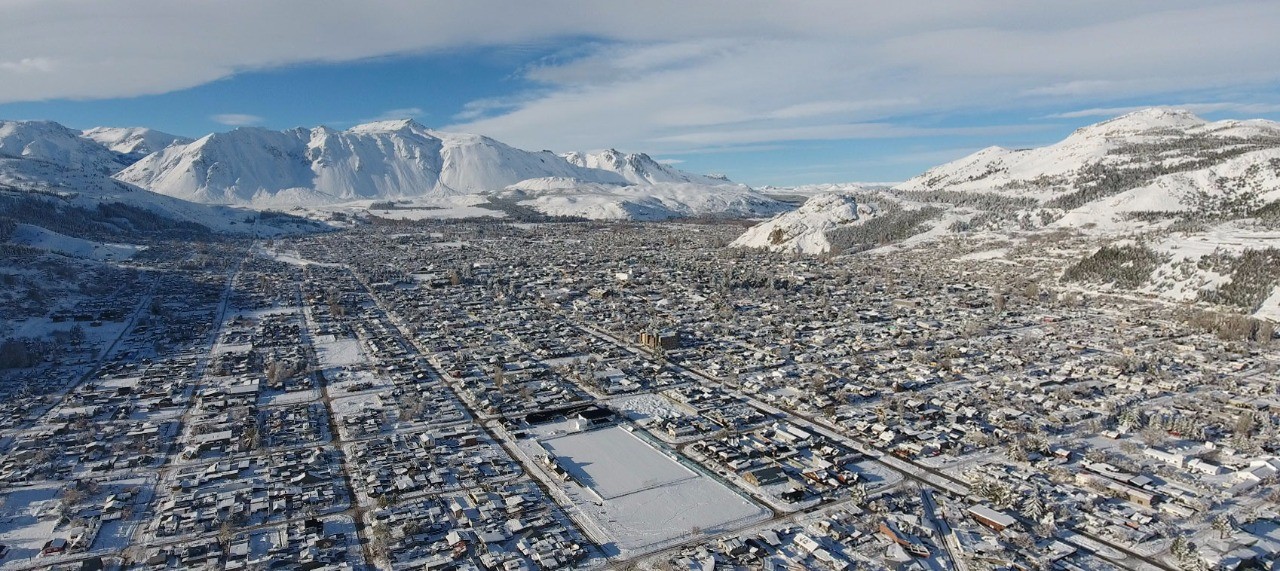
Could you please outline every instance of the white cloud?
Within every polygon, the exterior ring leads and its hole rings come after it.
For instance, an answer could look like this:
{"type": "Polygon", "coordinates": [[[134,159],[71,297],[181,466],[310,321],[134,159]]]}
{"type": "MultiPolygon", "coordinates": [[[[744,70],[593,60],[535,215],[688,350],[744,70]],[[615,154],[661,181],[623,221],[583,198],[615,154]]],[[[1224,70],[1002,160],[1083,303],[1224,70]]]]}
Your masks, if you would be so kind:
{"type": "Polygon", "coordinates": [[[264,117],[248,114],[228,113],[226,114],[217,114],[210,116],[210,119],[220,124],[230,126],[247,126],[259,124],[264,121],[264,117]]]}
{"type": "Polygon", "coordinates": [[[454,49],[572,40],[566,52],[520,70],[535,89],[472,102],[455,115],[453,129],[481,132],[525,148],[583,149],[615,146],[669,153],[800,138],[856,138],[958,133],[946,129],[906,128],[898,118],[963,111],[987,113],[1020,108],[1102,107],[1119,98],[1151,98],[1190,91],[1244,93],[1273,89],[1280,80],[1280,44],[1273,37],[1280,20],[1280,2],[1245,0],[1160,0],[1047,2],[927,0],[887,3],[876,0],[814,0],[802,3],[761,0],[652,0],[642,6],[586,0],[431,2],[382,0],[371,3],[316,3],[310,0],[191,2],[164,0],[8,0],[0,11],[0,103],[55,98],[107,98],[166,92],[198,85],[241,72],[300,64],[352,61],[391,54],[446,53],[454,49]]]}

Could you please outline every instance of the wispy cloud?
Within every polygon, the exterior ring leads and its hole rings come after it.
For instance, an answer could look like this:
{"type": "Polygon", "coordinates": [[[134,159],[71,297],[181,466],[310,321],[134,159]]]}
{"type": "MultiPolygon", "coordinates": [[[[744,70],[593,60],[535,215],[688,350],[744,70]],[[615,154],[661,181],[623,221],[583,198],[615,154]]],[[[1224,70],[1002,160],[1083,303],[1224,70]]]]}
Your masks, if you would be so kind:
{"type": "MultiPolygon", "coordinates": [[[[1191,93],[1223,93],[1222,100],[1262,106],[1274,100],[1280,77],[1280,44],[1273,37],[1280,20],[1280,3],[1251,0],[1163,0],[1040,2],[926,0],[892,3],[869,0],[816,0],[799,4],[734,0],[650,0],[644,10],[592,0],[559,0],[553,11],[541,3],[498,0],[435,3],[387,0],[372,7],[359,3],[314,3],[307,0],[226,0],[218,3],[147,0],[125,0],[41,0],[9,3],[0,22],[0,103],[35,100],[112,98],[171,92],[242,73],[300,64],[349,62],[390,55],[447,53],[461,49],[500,50],[510,46],[565,45],[557,56],[517,68],[509,93],[475,99],[453,115],[451,129],[481,132],[525,148],[581,149],[614,146],[665,153],[806,139],[932,136],[965,136],[962,132],[907,127],[920,117],[991,116],[996,114],[1111,107],[1118,101],[1192,98],[1191,93]],[[343,42],[332,41],[333,29],[344,29],[343,42]]],[[[232,119],[231,124],[252,124],[260,120],[232,119]]]]}
{"type": "Polygon", "coordinates": [[[419,107],[409,107],[389,109],[374,117],[363,119],[360,122],[386,121],[388,120],[409,119],[416,119],[426,115],[426,111],[419,107]]]}
{"type": "Polygon", "coordinates": [[[1195,113],[1232,112],[1246,114],[1263,114],[1280,112],[1280,104],[1268,103],[1252,103],[1219,102],[1211,103],[1152,104],[1148,105],[1091,108],[1051,114],[1045,118],[1058,119],[1100,118],[1112,117],[1152,107],[1165,107],[1185,109],[1195,113]]]}
{"type": "Polygon", "coordinates": [[[235,113],[228,113],[224,114],[217,114],[210,116],[210,119],[220,124],[230,126],[249,126],[258,124],[264,121],[264,118],[256,115],[235,113]]]}
{"type": "Polygon", "coordinates": [[[518,97],[501,97],[478,99],[465,103],[463,109],[453,116],[454,121],[473,121],[513,110],[530,101],[531,97],[525,96],[518,97]]]}
{"type": "Polygon", "coordinates": [[[52,59],[41,57],[28,57],[12,61],[0,61],[0,72],[7,72],[17,74],[42,73],[49,73],[55,70],[55,63],[52,59]]]}

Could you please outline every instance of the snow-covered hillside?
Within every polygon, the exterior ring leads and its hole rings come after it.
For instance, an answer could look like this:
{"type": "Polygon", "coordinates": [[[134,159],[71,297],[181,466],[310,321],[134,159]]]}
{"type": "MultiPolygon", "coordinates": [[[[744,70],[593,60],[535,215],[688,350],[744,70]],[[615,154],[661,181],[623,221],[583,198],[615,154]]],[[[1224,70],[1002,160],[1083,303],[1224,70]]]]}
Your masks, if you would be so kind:
{"type": "Polygon", "coordinates": [[[749,229],[730,245],[735,247],[762,248],[774,251],[808,254],[820,254],[830,251],[832,247],[828,234],[837,228],[864,223],[879,212],[873,204],[859,202],[852,194],[829,193],[817,195],[809,199],[798,209],[783,214],[749,229]]]}
{"type": "MultiPolygon", "coordinates": [[[[111,177],[111,173],[124,167],[122,156],[75,131],[51,122],[0,122],[0,195],[6,208],[0,214],[16,218],[18,222],[29,222],[13,211],[39,206],[45,215],[68,208],[78,208],[80,214],[100,212],[103,205],[121,205],[175,222],[202,226],[211,230],[240,233],[253,232],[267,235],[316,228],[314,224],[283,217],[271,217],[271,223],[254,224],[260,217],[255,211],[194,203],[150,192],[111,177]]],[[[118,224],[121,231],[140,230],[122,219],[106,224],[118,224]]]]}
{"type": "Polygon", "coordinates": [[[546,215],[578,217],[599,220],[638,220],[651,221],[690,217],[711,216],[741,218],[764,218],[789,210],[790,206],[742,186],[729,185],[715,186],[692,183],[655,183],[643,185],[613,186],[552,179],[537,179],[512,186],[498,196],[516,200],[520,203],[546,215]]]}
{"type": "Polygon", "coordinates": [[[112,174],[127,166],[127,161],[111,150],[92,140],[82,137],[80,133],[54,122],[46,121],[0,121],[0,156],[40,161],[70,169],[101,174],[112,174]]]}
{"type": "Polygon", "coordinates": [[[1021,150],[989,147],[966,157],[935,167],[895,187],[899,190],[914,191],[942,190],[993,193],[1029,197],[1045,202],[1047,206],[1078,207],[1097,198],[1114,195],[1143,184],[1159,176],[1207,167],[1246,152],[1280,146],[1280,124],[1261,120],[1208,122],[1185,110],[1155,108],[1135,112],[1079,129],[1062,141],[1045,147],[1021,150]]]}
{"type": "Polygon", "coordinates": [[[1176,218],[1204,219],[1247,216],[1250,212],[1280,199],[1280,146],[1242,154],[1203,168],[1159,176],[1140,186],[1089,203],[1067,212],[1053,226],[1079,229],[1092,233],[1111,233],[1131,231],[1145,225],[1167,224],[1176,218]]]}
{"type": "Polygon", "coordinates": [[[756,189],[763,193],[775,196],[787,196],[810,197],[822,194],[835,193],[852,193],[876,191],[886,189],[899,183],[865,182],[844,182],[842,183],[823,183],[793,186],[763,186],[756,189]]]}
{"type": "Polygon", "coordinates": [[[16,230],[10,239],[13,243],[32,247],[73,257],[91,259],[100,261],[111,260],[122,260],[131,257],[144,248],[136,245],[97,242],[63,235],[44,228],[27,224],[18,224],[16,230]]]}

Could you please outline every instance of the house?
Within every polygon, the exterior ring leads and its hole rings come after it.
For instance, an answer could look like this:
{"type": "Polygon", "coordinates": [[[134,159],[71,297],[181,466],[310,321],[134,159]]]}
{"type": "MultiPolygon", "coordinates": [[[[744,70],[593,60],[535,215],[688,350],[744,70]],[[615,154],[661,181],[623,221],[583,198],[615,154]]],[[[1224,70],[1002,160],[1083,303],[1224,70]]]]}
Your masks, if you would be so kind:
{"type": "Polygon", "coordinates": [[[788,480],[786,473],[781,467],[771,466],[750,471],[743,475],[744,480],[753,485],[760,486],[764,486],[783,482],[788,480]]]}
{"type": "Polygon", "coordinates": [[[69,543],[65,538],[55,538],[45,543],[41,551],[41,555],[54,555],[63,553],[68,549],[69,543]]]}
{"type": "Polygon", "coordinates": [[[1001,532],[1017,523],[1013,517],[982,505],[976,505],[969,508],[968,513],[975,521],[996,531],[1001,532]]]}

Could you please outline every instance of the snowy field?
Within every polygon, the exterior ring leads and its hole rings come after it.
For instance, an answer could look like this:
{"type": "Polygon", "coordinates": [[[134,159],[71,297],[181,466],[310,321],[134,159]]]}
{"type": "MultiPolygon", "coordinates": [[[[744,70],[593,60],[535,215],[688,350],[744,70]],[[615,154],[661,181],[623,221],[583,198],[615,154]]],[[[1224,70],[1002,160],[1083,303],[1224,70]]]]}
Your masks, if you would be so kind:
{"type": "Polygon", "coordinates": [[[723,484],[683,465],[621,427],[614,427],[551,438],[539,445],[535,440],[524,440],[525,452],[539,453],[538,447],[555,453],[562,466],[590,488],[571,483],[559,484],[556,495],[576,506],[570,512],[602,546],[607,556],[631,556],[650,552],[689,539],[694,532],[716,534],[740,528],[767,519],[771,513],[741,496],[723,484]]]}
{"type": "Polygon", "coordinates": [[[352,370],[344,369],[325,369],[324,373],[329,382],[331,393],[335,396],[352,394],[373,391],[381,392],[394,390],[394,385],[390,379],[367,370],[352,370]]]}
{"type": "Polygon", "coordinates": [[[618,427],[568,435],[544,441],[543,446],[555,454],[561,465],[579,482],[591,488],[604,499],[610,500],[638,492],[698,477],[697,473],[668,458],[629,432],[618,427]]]}
{"type": "Polygon", "coordinates": [[[322,368],[330,368],[348,366],[365,362],[358,339],[336,339],[331,335],[324,335],[313,338],[313,346],[322,368]]]}
{"type": "Polygon", "coordinates": [[[55,537],[54,532],[58,520],[57,509],[59,502],[57,498],[61,488],[53,483],[38,486],[17,488],[4,495],[3,505],[0,509],[0,542],[11,548],[9,554],[3,561],[6,565],[21,561],[32,563],[43,547],[45,542],[55,537]]]}

